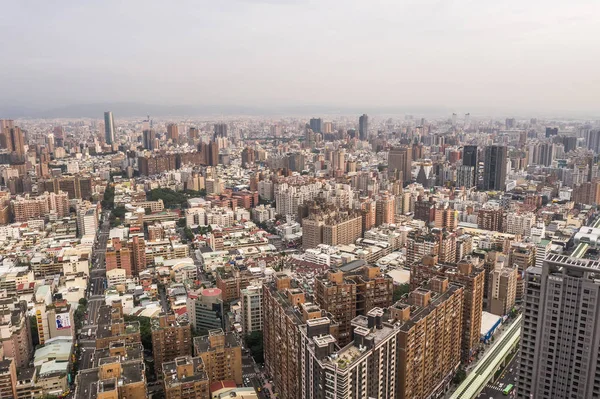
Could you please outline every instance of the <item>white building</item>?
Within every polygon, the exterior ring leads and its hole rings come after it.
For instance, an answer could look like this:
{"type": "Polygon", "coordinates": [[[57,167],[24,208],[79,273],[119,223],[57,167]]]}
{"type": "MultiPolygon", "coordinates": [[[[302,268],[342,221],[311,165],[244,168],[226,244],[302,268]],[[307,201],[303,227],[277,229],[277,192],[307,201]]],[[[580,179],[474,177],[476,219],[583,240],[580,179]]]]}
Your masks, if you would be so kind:
{"type": "Polygon", "coordinates": [[[535,225],[536,219],[535,215],[530,212],[520,214],[513,212],[508,212],[506,223],[506,232],[512,234],[520,235],[528,238],[531,234],[531,228],[535,225]]]}
{"type": "Polygon", "coordinates": [[[242,328],[245,335],[255,331],[260,331],[263,327],[262,290],[262,286],[253,286],[251,285],[241,291],[242,328]]]}
{"type": "Polygon", "coordinates": [[[269,205],[259,205],[251,210],[252,214],[252,220],[259,223],[265,222],[268,220],[274,219],[276,214],[276,210],[269,205]]]}

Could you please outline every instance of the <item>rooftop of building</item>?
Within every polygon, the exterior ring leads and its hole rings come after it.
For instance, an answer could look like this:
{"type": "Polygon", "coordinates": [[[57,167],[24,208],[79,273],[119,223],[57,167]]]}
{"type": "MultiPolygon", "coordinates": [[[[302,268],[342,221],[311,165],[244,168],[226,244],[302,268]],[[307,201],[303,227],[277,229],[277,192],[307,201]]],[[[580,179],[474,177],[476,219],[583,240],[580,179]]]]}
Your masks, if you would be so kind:
{"type": "Polygon", "coordinates": [[[123,340],[109,343],[109,348],[100,349],[96,349],[94,353],[94,365],[97,366],[103,364],[136,360],[143,360],[143,347],[141,343],[125,343],[123,340]],[[125,355],[120,356],[111,356],[111,351],[120,350],[120,348],[124,348],[125,355]]]}
{"type": "Polygon", "coordinates": [[[113,320],[111,314],[117,310],[108,305],[104,305],[99,308],[98,317],[96,337],[99,338],[107,338],[113,336],[111,325],[117,323],[123,323],[125,324],[124,335],[132,334],[136,333],[140,331],[140,325],[138,321],[136,321],[127,323],[126,324],[123,319],[119,319],[113,320]]]}
{"type": "Polygon", "coordinates": [[[131,384],[145,381],[145,367],[142,359],[132,361],[120,362],[121,368],[121,374],[118,378],[106,380],[99,380],[99,368],[94,368],[80,371],[77,376],[76,383],[76,398],[91,399],[96,399],[98,392],[108,392],[113,385],[119,386],[131,384]]]}
{"type": "Polygon", "coordinates": [[[174,361],[162,363],[164,382],[167,388],[181,384],[204,380],[208,381],[208,377],[204,369],[204,364],[201,357],[197,357],[186,356],[177,358],[174,361]],[[192,364],[193,374],[189,375],[185,374],[179,376],[176,368],[192,364]]]}
{"type": "Polygon", "coordinates": [[[426,317],[442,303],[452,296],[458,290],[462,290],[464,287],[453,284],[449,284],[447,289],[442,293],[431,290],[426,284],[421,287],[414,290],[421,294],[431,293],[431,298],[428,304],[424,307],[413,304],[409,294],[405,296],[394,304],[391,306],[395,308],[400,309],[408,307],[410,308],[410,319],[402,323],[400,327],[400,331],[409,331],[416,324],[426,317]]]}
{"type": "Polygon", "coordinates": [[[210,338],[214,336],[224,336],[224,347],[229,348],[240,347],[240,343],[237,338],[234,332],[229,332],[225,333],[220,329],[216,329],[214,330],[209,330],[209,334],[203,336],[195,337],[193,341],[194,347],[197,353],[209,352],[217,349],[210,346],[210,338]]]}

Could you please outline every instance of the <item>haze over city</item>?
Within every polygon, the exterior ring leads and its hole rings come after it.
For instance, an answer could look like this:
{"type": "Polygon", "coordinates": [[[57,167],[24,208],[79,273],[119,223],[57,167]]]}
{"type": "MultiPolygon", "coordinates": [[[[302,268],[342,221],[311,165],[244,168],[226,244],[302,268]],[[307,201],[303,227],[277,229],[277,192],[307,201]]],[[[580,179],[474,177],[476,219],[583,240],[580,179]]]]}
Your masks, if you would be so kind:
{"type": "Polygon", "coordinates": [[[0,113],[13,116],[91,116],[89,104],[112,109],[117,115],[239,113],[253,114],[330,112],[335,113],[396,113],[447,114],[453,112],[505,116],[509,113],[537,112],[542,116],[597,118],[596,95],[600,90],[597,68],[600,55],[597,44],[599,3],[591,1],[499,2],[461,1],[317,1],[291,0],[182,2],[128,1],[7,2],[0,17],[0,41],[3,55],[0,61],[0,113]]]}
{"type": "Polygon", "coordinates": [[[33,1],[4,2],[0,17],[0,399],[600,399],[600,156],[599,1],[357,1],[353,0],[81,1],[33,1]]]}

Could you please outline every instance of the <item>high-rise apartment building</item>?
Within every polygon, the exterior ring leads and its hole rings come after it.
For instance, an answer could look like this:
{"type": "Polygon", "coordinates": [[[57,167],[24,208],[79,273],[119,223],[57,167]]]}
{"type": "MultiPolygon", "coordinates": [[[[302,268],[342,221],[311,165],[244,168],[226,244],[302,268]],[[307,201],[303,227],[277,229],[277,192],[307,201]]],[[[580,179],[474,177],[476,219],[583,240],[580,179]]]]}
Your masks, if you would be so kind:
{"type": "MultiPolygon", "coordinates": [[[[263,331],[265,366],[266,371],[272,376],[274,384],[280,397],[291,399],[303,399],[300,383],[301,383],[300,354],[301,344],[299,330],[299,326],[304,325],[308,320],[326,317],[333,322],[333,317],[322,310],[318,306],[307,301],[306,295],[291,278],[284,273],[276,273],[271,283],[263,285],[264,326],[263,331]]],[[[329,334],[335,337],[338,335],[337,324],[332,322],[329,328],[329,334]]]]}
{"type": "Polygon", "coordinates": [[[395,398],[398,381],[401,377],[397,370],[397,327],[384,321],[384,310],[380,308],[373,308],[365,315],[355,317],[351,321],[354,339],[350,344],[338,347],[336,339],[330,332],[331,320],[325,317],[307,320],[305,325],[300,327],[301,339],[300,369],[301,373],[300,396],[307,399],[328,398],[395,398]]]}
{"type": "Polygon", "coordinates": [[[241,290],[242,325],[242,330],[244,334],[249,334],[256,331],[262,331],[263,327],[263,311],[262,302],[263,298],[262,287],[253,285],[241,290]]]}
{"type": "Polygon", "coordinates": [[[463,298],[464,296],[461,335],[461,357],[463,362],[469,362],[480,342],[485,280],[485,271],[478,258],[468,257],[459,261],[456,265],[440,264],[437,256],[425,256],[422,261],[412,265],[410,280],[412,289],[416,289],[425,282],[435,277],[447,278],[450,283],[464,287],[463,298]]]}
{"type": "Polygon", "coordinates": [[[457,187],[464,187],[467,189],[474,187],[477,183],[475,179],[476,167],[462,165],[457,167],[457,187]]]}
{"type": "Polygon", "coordinates": [[[368,116],[367,114],[363,114],[363,115],[359,117],[359,139],[362,141],[367,140],[369,136],[368,135],[369,123],[368,116]]]}
{"type": "Polygon", "coordinates": [[[447,277],[432,277],[427,285],[421,286],[390,308],[390,318],[402,323],[399,327],[396,353],[398,365],[396,371],[399,375],[395,397],[401,399],[438,397],[450,384],[453,376],[459,366],[461,358],[461,337],[463,308],[463,287],[449,283],[447,277]]]}
{"type": "Polygon", "coordinates": [[[331,313],[335,321],[339,324],[337,341],[340,346],[344,346],[351,341],[351,321],[358,315],[364,315],[371,309],[375,307],[387,307],[391,305],[393,294],[393,280],[381,273],[379,267],[373,266],[362,266],[354,269],[330,270],[323,276],[315,279],[314,290],[315,302],[324,310],[331,313]]]}
{"type": "MultiPolygon", "coordinates": [[[[0,397],[10,399],[21,399],[18,395],[17,388],[17,373],[14,359],[10,358],[3,358],[0,362],[0,397]]],[[[27,392],[31,395],[33,392],[27,392]]],[[[31,398],[33,396],[28,396],[31,398]]]]}
{"type": "Polygon", "coordinates": [[[502,232],[504,223],[504,209],[500,207],[485,207],[479,210],[477,220],[477,224],[479,229],[502,232]]]}
{"type": "Polygon", "coordinates": [[[138,342],[115,341],[110,343],[107,347],[95,350],[93,358],[93,367],[79,371],[76,378],[74,398],[121,399],[143,399],[148,397],[146,373],[142,344],[138,342]]]}
{"type": "Polygon", "coordinates": [[[166,399],[210,399],[210,385],[208,376],[204,369],[203,359],[199,357],[183,356],[162,364],[163,378],[166,399]]]}
{"type": "Polygon", "coordinates": [[[489,146],[485,148],[484,174],[483,177],[483,189],[487,190],[504,191],[506,182],[507,166],[507,147],[505,146],[493,145],[495,146],[489,146]]]}
{"type": "Polygon", "coordinates": [[[407,147],[391,148],[388,154],[388,173],[391,178],[396,178],[404,184],[410,183],[412,180],[412,150],[407,147]]]}
{"type": "Polygon", "coordinates": [[[504,265],[504,262],[494,262],[494,269],[490,272],[489,285],[489,291],[487,295],[489,304],[488,311],[493,314],[500,316],[505,316],[511,311],[515,304],[518,275],[519,273],[517,268],[504,265]]]}
{"type": "Polygon", "coordinates": [[[108,111],[104,113],[104,118],[105,136],[105,140],[106,144],[112,145],[113,144],[115,140],[114,125],[114,121],[112,112],[108,111]]]}
{"type": "Polygon", "coordinates": [[[519,359],[520,363],[519,378],[517,385],[517,397],[522,399],[539,398],[568,399],[584,399],[600,397],[600,332],[598,310],[600,306],[600,284],[597,278],[600,261],[591,259],[582,259],[554,254],[548,254],[541,268],[532,266],[525,273],[525,290],[519,359]]]}
{"type": "Polygon", "coordinates": [[[323,210],[316,212],[311,212],[307,218],[302,219],[303,233],[303,247],[306,249],[313,248],[320,244],[334,245],[351,244],[362,236],[362,228],[363,220],[360,211],[349,209],[347,210],[337,210],[329,211],[323,210]]]}
{"type": "Polygon", "coordinates": [[[224,138],[228,137],[228,125],[224,123],[219,123],[214,125],[214,138],[224,138]]]}
{"type": "Polygon", "coordinates": [[[462,157],[463,165],[473,167],[477,169],[478,165],[478,147],[474,145],[465,145],[463,148],[463,155],[462,157]]]}
{"type": "Polygon", "coordinates": [[[158,379],[163,376],[162,364],[166,362],[170,362],[181,356],[191,356],[192,352],[192,342],[191,327],[189,323],[185,322],[178,322],[174,314],[169,315],[161,313],[159,317],[151,320],[152,333],[152,351],[154,359],[155,371],[158,379]]]}
{"type": "Polygon", "coordinates": [[[179,128],[177,124],[176,124],[171,123],[167,125],[167,140],[171,140],[173,143],[177,143],[179,140],[179,128]]]}
{"type": "Polygon", "coordinates": [[[531,228],[535,225],[536,221],[536,217],[534,213],[530,212],[519,213],[517,212],[508,212],[506,216],[506,225],[504,226],[507,233],[519,235],[525,237],[529,237],[531,234],[531,228]]]}
{"type": "Polygon", "coordinates": [[[436,228],[445,229],[449,231],[455,230],[458,226],[458,212],[452,208],[447,204],[439,204],[435,209],[435,215],[434,224],[436,228]]]}
{"type": "Polygon", "coordinates": [[[413,230],[408,233],[407,238],[407,246],[406,265],[410,267],[412,265],[416,262],[420,262],[423,257],[430,255],[438,255],[440,250],[439,236],[417,230],[413,230]]]}
{"type": "Polygon", "coordinates": [[[242,167],[246,167],[247,165],[252,164],[255,162],[255,153],[253,149],[249,147],[244,148],[244,149],[241,154],[242,162],[242,167]]]}
{"type": "Polygon", "coordinates": [[[28,365],[31,359],[33,352],[30,329],[30,320],[27,311],[27,305],[25,301],[20,301],[15,297],[5,297],[0,299],[0,343],[4,356],[14,359],[15,366],[20,368],[28,365]]]}
{"type": "Polygon", "coordinates": [[[378,226],[382,224],[393,224],[395,221],[396,197],[386,192],[383,192],[376,200],[376,221],[375,226],[378,226]]]}
{"type": "Polygon", "coordinates": [[[142,131],[142,142],[143,148],[151,151],[155,149],[155,147],[156,133],[154,129],[147,129],[142,131]]]}
{"type": "Polygon", "coordinates": [[[322,133],[323,120],[320,118],[311,118],[309,122],[310,129],[315,133],[322,133]]]}
{"type": "Polygon", "coordinates": [[[242,385],[242,357],[241,346],[234,332],[225,333],[220,329],[210,330],[207,335],[194,338],[194,350],[196,356],[202,358],[207,375],[211,384],[217,382],[225,380],[233,380],[237,385],[242,385]]]}
{"type": "Polygon", "coordinates": [[[113,238],[108,244],[105,255],[106,270],[109,271],[115,269],[124,269],[127,276],[138,276],[140,272],[146,268],[146,249],[145,240],[138,236],[133,236],[129,241],[123,241],[117,237],[113,238]]]}

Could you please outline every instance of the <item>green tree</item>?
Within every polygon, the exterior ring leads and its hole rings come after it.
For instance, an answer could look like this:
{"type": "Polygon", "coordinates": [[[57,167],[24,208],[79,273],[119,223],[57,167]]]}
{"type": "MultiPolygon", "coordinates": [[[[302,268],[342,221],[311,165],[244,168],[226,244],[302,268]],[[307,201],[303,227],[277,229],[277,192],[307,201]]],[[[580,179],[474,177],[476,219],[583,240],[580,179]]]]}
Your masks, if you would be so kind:
{"type": "Polygon", "coordinates": [[[143,347],[147,350],[152,351],[152,338],[151,319],[148,317],[124,315],[124,322],[131,322],[138,321],[140,325],[140,332],[141,340],[143,347]]]}
{"type": "Polygon", "coordinates": [[[257,363],[264,363],[263,335],[262,331],[255,331],[245,336],[246,347],[250,350],[252,356],[257,363]]]}
{"type": "Polygon", "coordinates": [[[393,301],[395,302],[401,299],[402,296],[410,292],[410,287],[408,283],[404,283],[406,284],[401,284],[398,286],[394,288],[393,295],[393,301]]]}
{"type": "Polygon", "coordinates": [[[188,197],[181,192],[177,192],[171,189],[165,188],[159,188],[151,190],[147,193],[147,199],[151,201],[158,201],[160,198],[163,202],[165,207],[170,208],[178,208],[185,207],[188,197]]]}
{"type": "Polygon", "coordinates": [[[185,237],[190,241],[193,241],[195,237],[194,233],[192,231],[189,227],[185,227],[184,230],[185,237]]]}
{"type": "Polygon", "coordinates": [[[85,298],[81,298],[78,303],[80,303],[78,304],[84,307],[87,308],[88,302],[89,301],[85,298]]]}
{"type": "Polygon", "coordinates": [[[181,218],[179,219],[178,219],[177,223],[177,227],[178,227],[182,228],[186,226],[186,220],[185,218],[181,218]]]}
{"type": "Polygon", "coordinates": [[[104,194],[103,199],[101,203],[103,209],[112,209],[114,206],[114,197],[115,191],[114,187],[110,184],[106,187],[104,194]]]}
{"type": "Polygon", "coordinates": [[[30,325],[30,332],[32,340],[32,344],[34,348],[38,345],[39,345],[39,339],[37,323],[37,317],[35,316],[31,316],[29,317],[30,325]]]}
{"type": "Polygon", "coordinates": [[[466,379],[467,375],[465,370],[462,367],[458,369],[453,379],[453,382],[457,385],[461,383],[466,379]]]}

